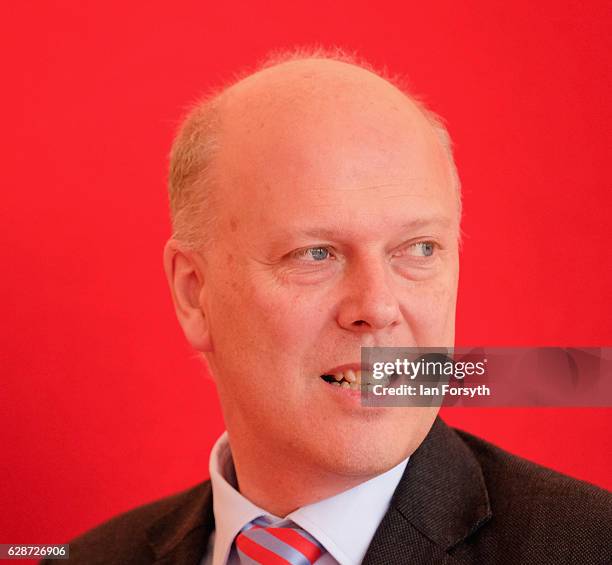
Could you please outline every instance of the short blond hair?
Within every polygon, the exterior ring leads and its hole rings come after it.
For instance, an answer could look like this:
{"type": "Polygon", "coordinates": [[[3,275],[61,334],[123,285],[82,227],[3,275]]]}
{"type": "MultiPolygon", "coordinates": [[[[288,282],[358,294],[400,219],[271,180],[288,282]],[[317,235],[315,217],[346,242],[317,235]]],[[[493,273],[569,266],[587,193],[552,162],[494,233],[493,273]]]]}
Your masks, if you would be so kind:
{"type": "Polygon", "coordinates": [[[402,77],[389,75],[385,69],[376,69],[366,61],[339,48],[297,48],[290,51],[277,51],[270,54],[252,70],[235,77],[233,81],[199,99],[187,112],[178,130],[171,147],[168,182],[173,238],[177,240],[186,248],[197,250],[209,241],[214,230],[214,179],[212,165],[218,146],[219,122],[219,106],[224,93],[247,76],[268,68],[288,62],[306,59],[323,59],[351,64],[373,73],[395,86],[418,107],[432,126],[448,157],[452,180],[456,190],[460,216],[461,212],[461,186],[453,155],[452,141],[442,118],[430,110],[419,98],[409,91],[402,77]]]}

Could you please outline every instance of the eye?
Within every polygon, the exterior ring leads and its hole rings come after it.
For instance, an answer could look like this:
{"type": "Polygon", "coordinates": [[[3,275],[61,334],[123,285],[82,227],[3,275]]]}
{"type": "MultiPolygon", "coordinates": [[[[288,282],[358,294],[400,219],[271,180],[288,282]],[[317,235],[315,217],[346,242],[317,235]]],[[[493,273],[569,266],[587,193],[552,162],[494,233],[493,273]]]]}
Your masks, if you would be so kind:
{"type": "Polygon", "coordinates": [[[413,255],[423,257],[429,257],[433,255],[435,250],[435,246],[434,242],[428,241],[424,241],[422,242],[418,242],[414,244],[409,247],[410,254],[413,255]]]}
{"type": "Polygon", "coordinates": [[[326,247],[313,247],[300,250],[295,252],[294,257],[301,259],[308,260],[306,261],[320,262],[332,257],[330,250],[326,247]]]}
{"type": "Polygon", "coordinates": [[[436,242],[427,240],[423,241],[419,241],[405,246],[399,249],[394,253],[394,257],[409,259],[411,258],[416,261],[426,261],[429,259],[433,259],[439,246],[436,242]]]}

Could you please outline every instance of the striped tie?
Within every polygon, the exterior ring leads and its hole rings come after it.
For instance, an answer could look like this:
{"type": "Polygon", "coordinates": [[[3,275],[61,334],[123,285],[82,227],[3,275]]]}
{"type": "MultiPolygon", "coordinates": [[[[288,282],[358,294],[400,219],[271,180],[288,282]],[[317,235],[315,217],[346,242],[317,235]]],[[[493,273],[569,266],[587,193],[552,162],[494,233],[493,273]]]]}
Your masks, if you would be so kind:
{"type": "Polygon", "coordinates": [[[263,518],[257,518],[246,526],[236,538],[236,545],[241,565],[311,565],[320,557],[325,550],[312,536],[289,520],[285,520],[272,526],[263,518]]]}

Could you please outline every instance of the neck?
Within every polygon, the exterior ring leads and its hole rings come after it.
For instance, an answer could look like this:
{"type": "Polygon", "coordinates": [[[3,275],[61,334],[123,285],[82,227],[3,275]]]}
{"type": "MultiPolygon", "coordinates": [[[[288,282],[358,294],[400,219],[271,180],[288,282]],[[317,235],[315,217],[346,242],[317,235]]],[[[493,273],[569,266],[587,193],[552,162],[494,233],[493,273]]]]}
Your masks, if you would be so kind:
{"type": "Polygon", "coordinates": [[[345,476],[308,466],[296,459],[295,454],[285,453],[275,449],[272,454],[250,442],[243,442],[240,437],[231,436],[231,448],[239,489],[242,495],[261,508],[278,517],[284,517],[299,508],[333,496],[356,486],[370,479],[375,475],[345,476]]]}

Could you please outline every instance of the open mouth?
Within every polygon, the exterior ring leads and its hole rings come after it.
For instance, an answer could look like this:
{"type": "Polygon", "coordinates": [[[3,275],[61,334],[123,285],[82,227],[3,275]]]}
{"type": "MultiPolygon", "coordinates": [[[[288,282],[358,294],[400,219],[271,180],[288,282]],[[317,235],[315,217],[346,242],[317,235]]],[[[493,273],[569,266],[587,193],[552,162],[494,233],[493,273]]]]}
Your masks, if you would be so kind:
{"type": "Polygon", "coordinates": [[[347,370],[331,374],[325,374],[321,375],[321,379],[333,386],[355,390],[360,390],[361,384],[361,370],[347,370]]]}
{"type": "Polygon", "coordinates": [[[364,393],[369,393],[372,389],[373,385],[381,385],[384,387],[394,386],[400,377],[397,373],[390,375],[386,375],[382,378],[373,380],[368,372],[359,370],[349,370],[344,371],[324,374],[320,375],[320,378],[330,385],[357,391],[360,390],[364,393]]]}

